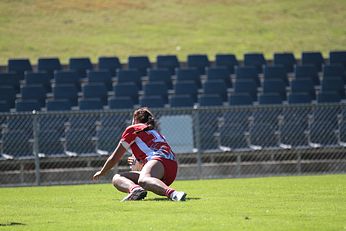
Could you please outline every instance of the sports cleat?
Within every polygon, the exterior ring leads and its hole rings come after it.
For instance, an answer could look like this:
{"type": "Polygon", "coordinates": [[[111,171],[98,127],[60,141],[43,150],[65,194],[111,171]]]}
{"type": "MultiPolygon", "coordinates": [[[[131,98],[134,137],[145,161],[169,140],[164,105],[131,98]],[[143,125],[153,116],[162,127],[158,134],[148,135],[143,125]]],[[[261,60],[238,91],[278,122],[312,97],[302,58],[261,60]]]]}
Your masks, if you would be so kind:
{"type": "Polygon", "coordinates": [[[173,201],[185,201],[186,199],[187,194],[184,192],[174,191],[171,195],[170,199],[173,201]]]}
{"type": "Polygon", "coordinates": [[[138,200],[143,200],[147,195],[147,191],[146,191],[142,188],[137,188],[135,189],[120,201],[124,202],[122,201],[138,200]]]}

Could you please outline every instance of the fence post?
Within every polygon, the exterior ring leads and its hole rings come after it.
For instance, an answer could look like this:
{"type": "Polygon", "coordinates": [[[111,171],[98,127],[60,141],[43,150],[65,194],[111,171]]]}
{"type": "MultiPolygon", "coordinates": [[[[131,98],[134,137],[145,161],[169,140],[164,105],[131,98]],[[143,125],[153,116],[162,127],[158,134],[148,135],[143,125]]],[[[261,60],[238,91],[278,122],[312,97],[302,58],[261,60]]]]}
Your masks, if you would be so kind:
{"type": "Polygon", "coordinates": [[[197,158],[198,175],[198,179],[201,179],[202,175],[202,164],[201,151],[200,127],[199,115],[199,111],[198,109],[194,109],[193,112],[193,123],[195,135],[195,138],[197,153],[196,152],[197,158]]]}
{"type": "Polygon", "coordinates": [[[36,185],[40,185],[41,181],[40,180],[40,164],[38,144],[38,134],[39,130],[38,119],[38,115],[36,111],[35,110],[32,112],[33,116],[33,152],[35,159],[35,171],[36,185]]]}

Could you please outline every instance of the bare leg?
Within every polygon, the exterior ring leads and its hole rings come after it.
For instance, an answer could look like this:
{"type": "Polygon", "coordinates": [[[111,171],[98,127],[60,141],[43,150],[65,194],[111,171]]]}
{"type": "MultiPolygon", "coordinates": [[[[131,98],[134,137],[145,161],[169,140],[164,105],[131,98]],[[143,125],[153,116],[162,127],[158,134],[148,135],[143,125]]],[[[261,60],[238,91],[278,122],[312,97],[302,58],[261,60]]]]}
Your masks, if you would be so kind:
{"type": "Polygon", "coordinates": [[[122,192],[128,193],[132,187],[138,184],[138,180],[140,175],[139,172],[133,171],[129,172],[127,172],[114,175],[112,182],[115,188],[122,192]]]}
{"type": "Polygon", "coordinates": [[[159,180],[163,178],[164,174],[164,167],[162,163],[160,161],[156,160],[151,160],[145,164],[141,172],[138,180],[138,184],[146,190],[153,192],[158,195],[165,196],[165,192],[168,187],[165,183],[159,180]]]}

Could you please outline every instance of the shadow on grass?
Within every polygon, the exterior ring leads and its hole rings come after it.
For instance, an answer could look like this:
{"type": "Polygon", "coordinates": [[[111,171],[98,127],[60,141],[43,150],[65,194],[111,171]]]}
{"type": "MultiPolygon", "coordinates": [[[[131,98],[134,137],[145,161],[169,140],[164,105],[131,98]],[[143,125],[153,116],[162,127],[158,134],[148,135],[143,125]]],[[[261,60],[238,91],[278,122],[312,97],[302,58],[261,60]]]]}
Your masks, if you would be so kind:
{"type": "Polygon", "coordinates": [[[9,223],[0,223],[0,227],[3,226],[24,226],[27,224],[16,222],[11,222],[9,223]]]}
{"type": "MultiPolygon", "coordinates": [[[[145,199],[142,201],[165,201],[172,202],[170,199],[166,198],[151,198],[149,199],[145,199]]],[[[189,197],[185,199],[187,200],[185,201],[200,200],[201,200],[201,198],[195,197],[189,197]]]]}

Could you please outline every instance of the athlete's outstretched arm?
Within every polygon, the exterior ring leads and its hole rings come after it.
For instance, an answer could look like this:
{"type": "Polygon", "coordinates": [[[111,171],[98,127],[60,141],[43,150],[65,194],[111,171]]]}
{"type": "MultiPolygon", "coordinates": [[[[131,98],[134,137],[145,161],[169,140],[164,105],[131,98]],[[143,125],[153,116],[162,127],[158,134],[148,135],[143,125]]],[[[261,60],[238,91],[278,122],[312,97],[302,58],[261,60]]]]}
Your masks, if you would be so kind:
{"type": "Polygon", "coordinates": [[[101,170],[95,173],[93,177],[93,180],[97,180],[102,176],[103,176],[119,162],[123,156],[125,154],[126,150],[120,142],[119,142],[116,148],[106,161],[104,165],[101,170]]]}

